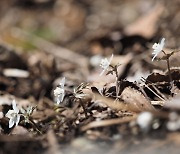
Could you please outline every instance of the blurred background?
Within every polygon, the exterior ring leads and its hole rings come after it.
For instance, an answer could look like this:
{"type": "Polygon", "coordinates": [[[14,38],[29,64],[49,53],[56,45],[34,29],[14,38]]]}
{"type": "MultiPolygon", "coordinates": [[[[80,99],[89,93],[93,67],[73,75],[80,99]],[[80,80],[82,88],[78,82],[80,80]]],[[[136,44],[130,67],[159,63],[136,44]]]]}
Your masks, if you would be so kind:
{"type": "Polygon", "coordinates": [[[37,36],[54,43],[85,55],[102,54],[108,54],[112,52],[119,54],[123,54],[124,50],[125,49],[137,43],[143,44],[149,41],[156,41],[163,37],[168,38],[168,46],[175,48],[178,47],[180,32],[180,25],[178,20],[180,17],[179,0],[171,0],[173,1],[163,0],[158,1],[154,0],[149,1],[143,0],[102,0],[2,0],[0,3],[0,39],[8,43],[21,48],[25,51],[33,51],[36,47],[33,42],[33,36],[37,36]],[[24,33],[32,36],[27,37],[24,33]]]}

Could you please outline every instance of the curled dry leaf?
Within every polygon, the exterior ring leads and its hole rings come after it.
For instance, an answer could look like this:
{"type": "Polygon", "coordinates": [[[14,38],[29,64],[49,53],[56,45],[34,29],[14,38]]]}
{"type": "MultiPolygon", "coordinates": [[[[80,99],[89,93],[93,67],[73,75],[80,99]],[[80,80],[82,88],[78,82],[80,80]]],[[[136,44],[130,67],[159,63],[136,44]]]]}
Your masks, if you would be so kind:
{"type": "Polygon", "coordinates": [[[150,101],[146,98],[145,98],[143,94],[137,90],[129,87],[125,88],[121,95],[121,99],[125,102],[124,103],[128,105],[129,109],[136,112],[145,111],[153,111],[155,110],[153,106],[151,105],[150,101]]]}
{"type": "MultiPolygon", "coordinates": [[[[163,82],[169,82],[169,80],[168,71],[166,70],[165,72],[159,71],[160,72],[155,72],[151,74],[147,77],[146,81],[151,81],[149,82],[155,83],[160,82],[158,83],[163,82]]],[[[175,67],[171,68],[171,75],[173,80],[177,82],[180,82],[180,68],[178,67],[175,67]]]]}
{"type": "Polygon", "coordinates": [[[104,97],[98,94],[95,94],[95,99],[105,104],[112,109],[119,111],[124,110],[132,111],[133,112],[150,111],[155,111],[154,107],[151,104],[149,100],[145,98],[143,94],[139,92],[139,91],[129,87],[125,88],[121,95],[121,97],[122,101],[118,100],[114,100],[110,98],[104,97]]]}
{"type": "Polygon", "coordinates": [[[114,101],[113,99],[102,96],[99,94],[95,94],[95,100],[96,98],[97,102],[100,102],[106,105],[110,108],[118,111],[125,110],[130,110],[129,107],[130,106],[126,104],[122,101],[118,101],[120,100],[114,101]]]}

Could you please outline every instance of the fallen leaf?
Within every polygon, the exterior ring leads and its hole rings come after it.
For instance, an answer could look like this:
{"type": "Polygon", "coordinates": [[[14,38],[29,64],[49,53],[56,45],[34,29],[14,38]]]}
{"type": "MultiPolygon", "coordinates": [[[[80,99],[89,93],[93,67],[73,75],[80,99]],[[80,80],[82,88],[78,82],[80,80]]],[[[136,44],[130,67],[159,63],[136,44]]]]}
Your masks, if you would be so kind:
{"type": "Polygon", "coordinates": [[[138,112],[143,111],[153,111],[155,110],[153,106],[151,105],[150,101],[146,98],[145,98],[143,94],[137,90],[129,87],[128,87],[124,89],[121,95],[121,99],[123,100],[125,104],[128,104],[129,108],[134,111],[138,112]]]}

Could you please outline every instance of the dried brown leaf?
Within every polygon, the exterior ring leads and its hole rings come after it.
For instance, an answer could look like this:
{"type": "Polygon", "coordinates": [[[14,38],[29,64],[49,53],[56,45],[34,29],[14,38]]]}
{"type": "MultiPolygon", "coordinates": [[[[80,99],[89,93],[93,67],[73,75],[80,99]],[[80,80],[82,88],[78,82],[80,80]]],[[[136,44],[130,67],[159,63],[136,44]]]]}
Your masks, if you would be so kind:
{"type": "Polygon", "coordinates": [[[132,110],[137,112],[144,111],[153,111],[155,110],[153,106],[151,105],[150,101],[146,98],[145,98],[143,94],[137,90],[129,87],[128,87],[126,88],[125,88],[121,95],[121,97],[124,102],[124,103],[128,105],[131,111],[132,110]]]}
{"type": "Polygon", "coordinates": [[[145,98],[143,94],[139,92],[139,91],[129,87],[125,88],[121,95],[121,97],[122,101],[118,100],[114,100],[97,94],[95,94],[96,101],[97,100],[105,104],[109,107],[113,109],[118,111],[125,110],[126,110],[134,112],[149,111],[155,111],[154,107],[151,105],[150,101],[145,98]]]}

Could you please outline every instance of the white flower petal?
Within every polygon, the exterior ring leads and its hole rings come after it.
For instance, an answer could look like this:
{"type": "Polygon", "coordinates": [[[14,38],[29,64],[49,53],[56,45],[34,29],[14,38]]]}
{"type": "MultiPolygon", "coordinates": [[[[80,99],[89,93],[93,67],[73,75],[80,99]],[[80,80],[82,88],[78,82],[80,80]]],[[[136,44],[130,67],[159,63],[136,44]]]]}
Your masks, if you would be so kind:
{"type": "Polygon", "coordinates": [[[58,96],[59,101],[62,102],[64,98],[64,93],[62,93],[62,94],[58,96]]]}
{"type": "Polygon", "coordinates": [[[59,97],[55,98],[57,99],[56,103],[59,105],[61,102],[61,98],[59,97]]]}
{"type": "Polygon", "coordinates": [[[14,110],[10,110],[6,113],[5,117],[9,118],[10,120],[13,116],[13,114],[15,114],[14,110]]]}
{"type": "Polygon", "coordinates": [[[152,59],[153,62],[154,60],[157,55],[155,54],[152,59]]]}
{"type": "Polygon", "coordinates": [[[110,56],[109,64],[109,66],[112,60],[114,55],[112,54],[111,58],[110,56]]]}
{"type": "Polygon", "coordinates": [[[59,84],[61,88],[64,88],[65,82],[65,77],[63,77],[59,84]]]}
{"type": "Polygon", "coordinates": [[[154,45],[152,47],[154,51],[153,50],[152,55],[154,55],[152,59],[152,61],[156,58],[159,53],[163,50],[165,43],[165,38],[162,38],[161,42],[159,43],[154,43],[154,45]]]}
{"type": "Polygon", "coordinates": [[[158,45],[159,44],[155,43],[154,44],[152,47],[154,50],[157,49],[158,45]]]}
{"type": "Polygon", "coordinates": [[[162,50],[165,44],[165,38],[162,38],[161,43],[160,42],[161,45],[162,50]]]}
{"type": "Polygon", "coordinates": [[[14,124],[14,121],[12,117],[9,121],[9,128],[12,128],[14,124]]]}
{"type": "Polygon", "coordinates": [[[112,55],[109,60],[109,62],[107,58],[102,59],[100,63],[100,66],[103,70],[100,74],[101,77],[103,73],[108,70],[109,66],[110,65],[113,58],[113,53],[112,55]]]}
{"type": "Polygon", "coordinates": [[[22,108],[20,108],[21,113],[25,114],[27,112],[22,108]]]}
{"type": "Polygon", "coordinates": [[[19,113],[19,109],[17,107],[15,100],[13,100],[12,103],[13,110],[17,113],[19,113]]]}
{"type": "Polygon", "coordinates": [[[20,115],[17,114],[16,117],[16,122],[15,120],[16,126],[17,126],[20,120],[20,115]]]}
{"type": "Polygon", "coordinates": [[[64,86],[65,84],[65,78],[64,76],[59,84],[59,86],[55,88],[54,93],[54,94],[56,101],[57,104],[61,103],[63,101],[65,94],[64,86]]]}
{"type": "Polygon", "coordinates": [[[102,70],[101,74],[100,72],[100,76],[102,76],[104,74],[105,70],[102,70]]]}
{"type": "Polygon", "coordinates": [[[56,99],[56,104],[59,105],[60,103],[60,101],[57,97],[56,99]]]}

